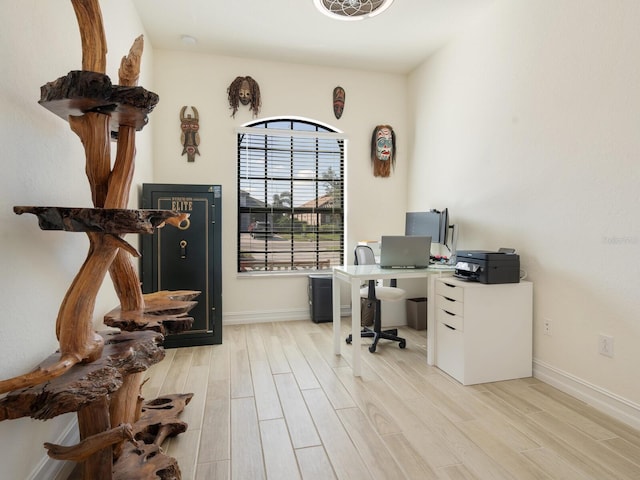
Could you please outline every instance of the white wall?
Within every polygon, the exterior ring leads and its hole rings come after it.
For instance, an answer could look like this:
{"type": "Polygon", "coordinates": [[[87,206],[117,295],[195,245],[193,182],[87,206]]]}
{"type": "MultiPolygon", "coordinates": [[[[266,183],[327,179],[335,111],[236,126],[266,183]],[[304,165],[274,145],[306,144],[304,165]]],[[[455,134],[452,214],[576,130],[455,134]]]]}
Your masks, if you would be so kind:
{"type": "MultiPolygon", "coordinates": [[[[18,2],[0,1],[0,54],[3,70],[0,80],[0,138],[3,173],[0,177],[0,255],[1,274],[0,303],[3,307],[0,322],[0,378],[5,379],[28,372],[56,350],[55,324],[59,306],[88,252],[88,240],[85,234],[41,231],[34,215],[15,216],[12,209],[15,205],[92,207],[89,185],[84,172],[85,160],[80,141],[65,122],[39,105],[40,86],[81,67],[81,43],[76,19],[70,0],[41,1],[26,0],[18,2]]],[[[25,419],[0,422],[0,462],[3,478],[26,479],[37,470],[46,453],[42,445],[45,441],[56,442],[76,416],[68,414],[47,422],[25,419]]],[[[109,50],[107,73],[116,84],[120,59],[127,54],[134,38],[144,31],[129,0],[103,3],[103,17],[109,50]]],[[[149,125],[137,137],[137,170],[134,183],[151,179],[152,167],[150,159],[151,129],[149,125]]],[[[96,303],[96,326],[100,328],[102,315],[119,304],[108,277],[96,303]]],[[[143,55],[141,85],[151,89],[145,82],[151,72],[153,55],[150,49],[143,55]]],[[[133,192],[132,205],[137,207],[137,193],[133,192]]],[[[136,237],[127,240],[136,244],[136,237]]]]}
{"type": "Polygon", "coordinates": [[[342,69],[323,68],[210,55],[182,53],[157,50],[155,54],[155,81],[161,100],[154,113],[155,129],[154,182],[161,183],[221,184],[223,195],[222,232],[223,318],[225,323],[272,319],[308,318],[307,276],[272,276],[257,278],[239,278],[236,272],[237,242],[237,160],[235,128],[253,120],[248,107],[241,107],[233,119],[227,102],[227,88],[237,76],[251,76],[259,83],[262,99],[262,109],[258,118],[294,115],[308,118],[328,124],[345,133],[348,138],[346,173],[347,260],[352,263],[352,250],[359,239],[378,239],[382,233],[402,233],[404,227],[405,187],[408,164],[406,108],[406,77],[342,69]],[[392,125],[397,136],[398,149],[397,168],[389,178],[373,178],[370,162],[370,136],[375,126],[383,123],[392,125]],[[184,105],[197,107],[200,118],[200,156],[191,164],[181,154],[179,112],[184,105]],[[343,116],[338,121],[333,114],[332,91],[339,84],[346,90],[346,103],[343,116]]]}
{"type": "Polygon", "coordinates": [[[449,206],[454,222],[460,225],[459,249],[494,249],[515,246],[521,255],[521,262],[534,284],[534,353],[538,371],[610,397],[630,407],[627,419],[640,426],[640,384],[637,377],[640,360],[640,296],[640,254],[639,186],[640,124],[640,4],[634,0],[534,0],[498,2],[488,16],[409,76],[409,97],[415,100],[411,113],[414,130],[409,181],[408,207],[449,206]],[[597,353],[598,334],[614,336],[614,358],[608,358],[597,353]],[[542,335],[542,319],[552,319],[552,336],[542,335]]]}
{"type": "MultiPolygon", "coordinates": [[[[225,89],[237,75],[251,75],[259,81],[264,101],[260,118],[282,115],[300,115],[329,124],[345,132],[350,139],[347,163],[347,260],[356,242],[402,231],[405,209],[450,207],[453,220],[461,226],[460,248],[516,247],[535,286],[535,355],[538,365],[619,398],[637,411],[640,395],[635,369],[640,360],[637,286],[640,237],[637,212],[640,102],[640,66],[639,7],[635,0],[531,0],[522,2],[502,1],[475,29],[436,55],[408,78],[397,76],[341,69],[318,68],[234,58],[145,50],[141,85],[160,94],[160,103],[137,138],[136,182],[223,184],[223,305],[225,321],[263,317],[283,318],[307,314],[305,277],[239,279],[235,272],[236,184],[235,127],[252,120],[246,107],[230,118],[225,89]],[[374,179],[369,170],[369,138],[374,125],[390,122],[398,137],[397,171],[388,179],[374,179]],[[178,114],[182,105],[195,105],[201,113],[201,156],[191,165],[180,154],[178,114]],[[345,113],[339,121],[332,115],[331,92],[339,83],[347,92],[345,113]],[[615,358],[609,359],[595,353],[598,333],[615,337],[615,358]],[[553,319],[553,336],[541,336],[542,318],[553,319]],[[154,151],[152,176],[151,151],[152,134],[154,151]]],[[[66,123],[36,104],[40,86],[81,66],[80,42],[74,13],[68,0],[18,2],[0,1],[0,56],[5,74],[0,77],[0,136],[4,170],[0,180],[0,254],[3,316],[0,320],[0,378],[5,379],[31,369],[56,348],[54,328],[58,307],[86,254],[88,243],[84,235],[39,231],[34,217],[13,215],[13,205],[91,206],[84,168],[84,151],[66,123]]],[[[44,456],[43,441],[56,441],[73,417],[69,415],[45,423],[27,419],[0,422],[0,463],[7,478],[28,478],[44,456]]],[[[134,38],[143,31],[128,0],[102,3],[109,53],[108,74],[115,80],[120,58],[126,54],[134,38]]],[[[117,302],[107,278],[96,306],[96,321],[117,302]]]]}

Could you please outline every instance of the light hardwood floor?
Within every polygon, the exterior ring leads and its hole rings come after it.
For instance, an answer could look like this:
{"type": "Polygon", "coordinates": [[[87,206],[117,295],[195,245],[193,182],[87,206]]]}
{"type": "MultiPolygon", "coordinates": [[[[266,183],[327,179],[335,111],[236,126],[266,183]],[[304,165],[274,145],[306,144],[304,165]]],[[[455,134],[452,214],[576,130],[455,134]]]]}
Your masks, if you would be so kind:
{"type": "Polygon", "coordinates": [[[300,321],[224,327],[223,345],[167,350],[166,359],[151,368],[143,392],[146,399],[164,394],[193,392],[195,396],[181,417],[190,424],[187,431],[164,444],[168,454],[178,459],[184,480],[234,480],[415,479],[483,480],[488,479],[640,480],[640,432],[533,378],[464,387],[433,366],[426,366],[426,333],[402,327],[399,332],[407,339],[407,348],[401,351],[395,343],[382,341],[375,355],[367,351],[368,339],[362,340],[363,377],[354,379],[349,366],[351,346],[344,344],[342,357],[332,354],[332,325],[300,321]]]}

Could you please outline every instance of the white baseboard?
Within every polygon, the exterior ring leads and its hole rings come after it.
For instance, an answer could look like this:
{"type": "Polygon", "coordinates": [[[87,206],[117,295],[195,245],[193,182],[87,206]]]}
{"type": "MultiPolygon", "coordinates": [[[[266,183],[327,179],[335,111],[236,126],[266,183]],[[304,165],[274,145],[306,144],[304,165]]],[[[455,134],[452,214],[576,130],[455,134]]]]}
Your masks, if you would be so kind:
{"type": "Polygon", "coordinates": [[[280,310],[232,312],[223,314],[223,325],[235,325],[244,324],[265,323],[279,321],[310,320],[310,313],[308,308],[306,309],[292,309],[280,310]]]}
{"type": "MultiPolygon", "coordinates": [[[[66,480],[76,466],[76,462],[71,462],[56,460],[51,458],[45,454],[45,455],[30,475],[27,480],[66,480]]],[[[60,445],[74,445],[80,442],[77,420],[74,416],[60,436],[54,443],[60,445]]]]}
{"type": "Polygon", "coordinates": [[[640,429],[640,405],[587,382],[542,361],[534,359],[533,366],[533,376],[538,379],[572,396],[581,400],[599,410],[636,429],[640,429]]]}
{"type": "MultiPolygon", "coordinates": [[[[263,323],[284,321],[311,320],[310,312],[308,308],[303,308],[299,309],[270,310],[266,311],[255,311],[233,312],[223,314],[223,325],[233,325],[246,324],[263,323]]],[[[341,309],[341,316],[346,316],[350,315],[350,306],[343,306],[341,309]]]]}

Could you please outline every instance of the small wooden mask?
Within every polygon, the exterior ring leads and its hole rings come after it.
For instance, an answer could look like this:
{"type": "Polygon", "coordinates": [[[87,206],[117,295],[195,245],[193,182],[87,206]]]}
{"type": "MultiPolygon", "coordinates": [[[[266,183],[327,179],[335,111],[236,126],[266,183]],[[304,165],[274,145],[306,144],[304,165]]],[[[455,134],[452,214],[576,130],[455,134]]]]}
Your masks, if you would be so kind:
{"type": "Polygon", "coordinates": [[[340,86],[336,86],[333,91],[333,108],[336,119],[340,119],[342,115],[344,109],[345,99],[346,94],[344,89],[340,86]]]}
{"type": "Polygon", "coordinates": [[[190,114],[185,114],[188,106],[183,106],[180,112],[181,132],[181,142],[183,146],[182,155],[187,154],[188,162],[195,162],[195,154],[200,155],[198,148],[200,142],[199,127],[199,117],[197,109],[191,106],[194,116],[190,114]]]}

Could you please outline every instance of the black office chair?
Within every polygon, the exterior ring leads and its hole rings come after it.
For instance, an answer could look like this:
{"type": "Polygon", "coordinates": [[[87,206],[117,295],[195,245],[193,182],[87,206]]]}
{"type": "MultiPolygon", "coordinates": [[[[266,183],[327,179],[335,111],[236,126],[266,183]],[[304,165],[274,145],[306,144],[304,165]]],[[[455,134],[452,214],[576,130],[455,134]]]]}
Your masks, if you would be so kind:
{"type": "MultiPolygon", "coordinates": [[[[381,301],[398,301],[405,298],[406,292],[402,289],[396,287],[396,281],[392,279],[390,287],[376,285],[376,280],[369,280],[368,285],[362,288],[360,292],[362,301],[361,305],[363,313],[366,309],[374,308],[375,310],[372,329],[367,325],[362,325],[361,337],[373,337],[373,343],[368,347],[371,353],[375,353],[379,339],[385,339],[399,342],[399,348],[406,348],[406,339],[397,336],[397,329],[382,330],[381,325],[381,301]]],[[[359,245],[355,248],[355,265],[370,265],[376,263],[373,251],[369,246],[359,245]]],[[[351,344],[352,340],[351,333],[346,339],[346,344],[351,344]]]]}

